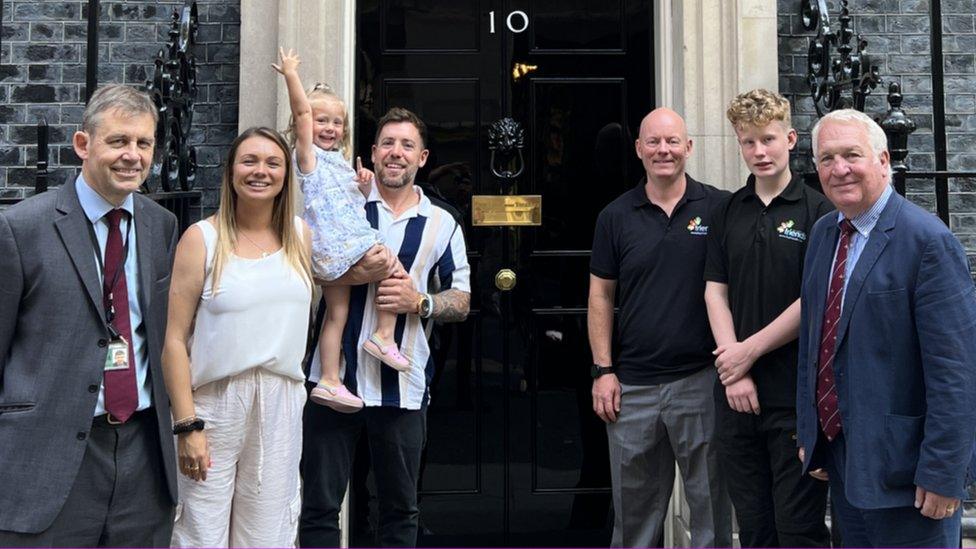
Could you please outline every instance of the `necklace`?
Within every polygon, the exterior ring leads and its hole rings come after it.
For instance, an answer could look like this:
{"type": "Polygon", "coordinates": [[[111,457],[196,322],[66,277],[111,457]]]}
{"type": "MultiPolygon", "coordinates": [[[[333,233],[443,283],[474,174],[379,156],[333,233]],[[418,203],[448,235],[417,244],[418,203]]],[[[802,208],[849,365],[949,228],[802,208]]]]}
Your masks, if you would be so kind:
{"type": "Polygon", "coordinates": [[[263,247],[259,245],[246,234],[242,231],[238,230],[237,232],[253,245],[261,251],[261,258],[265,258],[270,254],[263,247]]]}

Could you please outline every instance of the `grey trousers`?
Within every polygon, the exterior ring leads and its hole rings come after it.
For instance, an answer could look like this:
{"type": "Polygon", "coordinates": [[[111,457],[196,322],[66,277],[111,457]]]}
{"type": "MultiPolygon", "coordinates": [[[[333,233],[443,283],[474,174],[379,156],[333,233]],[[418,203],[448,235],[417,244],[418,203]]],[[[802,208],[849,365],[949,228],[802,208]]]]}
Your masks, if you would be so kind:
{"type": "Polygon", "coordinates": [[[63,507],[51,526],[39,535],[0,531],[0,546],[53,547],[65,546],[82,547],[169,547],[173,525],[174,507],[170,498],[161,461],[160,441],[154,412],[152,408],[137,414],[123,425],[111,426],[98,419],[93,423],[80,469],[63,507]]]}
{"type": "Polygon", "coordinates": [[[706,368],[692,375],[670,383],[650,386],[622,385],[621,408],[617,422],[607,425],[615,522],[611,545],[615,547],[648,547],[659,541],[674,481],[676,460],[681,469],[690,512],[691,545],[695,547],[731,547],[731,505],[721,478],[714,439],[715,409],[713,392],[716,376],[714,368],[706,368]]]}

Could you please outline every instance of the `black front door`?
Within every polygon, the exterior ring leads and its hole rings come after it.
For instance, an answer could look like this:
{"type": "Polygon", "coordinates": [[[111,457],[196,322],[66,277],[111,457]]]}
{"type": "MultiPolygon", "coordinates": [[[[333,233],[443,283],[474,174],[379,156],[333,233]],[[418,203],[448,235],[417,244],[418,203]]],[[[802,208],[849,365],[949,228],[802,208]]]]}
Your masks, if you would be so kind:
{"type": "Polygon", "coordinates": [[[653,107],[651,3],[641,0],[358,0],[356,150],[367,158],[378,118],[392,105],[413,109],[428,124],[431,157],[418,177],[428,195],[453,209],[463,222],[471,267],[472,314],[465,324],[437,326],[432,339],[437,367],[428,416],[428,440],[421,480],[421,545],[595,546],[609,544],[610,522],[609,476],[605,429],[591,409],[586,316],[589,253],[596,214],[612,199],[637,182],[641,169],[633,151],[634,134],[642,117],[653,107]],[[542,195],[541,226],[489,227],[472,224],[472,195],[542,195]],[[523,161],[495,167],[497,171],[525,165],[518,178],[506,179],[493,174],[487,133],[492,124],[505,116],[513,119],[524,129],[523,161]],[[506,268],[515,276],[515,285],[510,290],[498,276],[506,268]]]}

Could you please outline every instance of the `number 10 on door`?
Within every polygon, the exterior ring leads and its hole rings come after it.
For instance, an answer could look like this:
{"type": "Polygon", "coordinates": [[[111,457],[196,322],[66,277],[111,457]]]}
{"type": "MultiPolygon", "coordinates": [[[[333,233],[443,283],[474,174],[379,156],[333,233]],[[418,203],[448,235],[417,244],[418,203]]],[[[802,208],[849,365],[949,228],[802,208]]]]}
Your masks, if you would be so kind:
{"type": "MultiPolygon", "coordinates": [[[[506,19],[506,27],[513,33],[520,33],[525,31],[529,25],[529,20],[527,15],[524,11],[516,10],[509,13],[506,19]]],[[[490,31],[491,35],[496,33],[496,28],[495,11],[489,11],[490,31]]]]}

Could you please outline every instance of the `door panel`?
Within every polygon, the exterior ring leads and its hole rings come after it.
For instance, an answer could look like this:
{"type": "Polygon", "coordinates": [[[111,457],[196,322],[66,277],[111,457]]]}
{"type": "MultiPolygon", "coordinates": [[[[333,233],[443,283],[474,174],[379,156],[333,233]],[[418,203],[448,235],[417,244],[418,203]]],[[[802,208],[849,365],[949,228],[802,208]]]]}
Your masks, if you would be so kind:
{"type": "Polygon", "coordinates": [[[481,394],[482,347],[480,338],[475,337],[482,332],[480,314],[475,311],[465,324],[437,330],[435,363],[438,367],[431,385],[436,389],[436,404],[429,407],[428,422],[436,427],[427,442],[425,453],[425,466],[420,483],[420,492],[426,495],[478,494],[482,491],[481,442],[483,425],[482,416],[477,413],[476,396],[481,394]]]}
{"type": "Polygon", "coordinates": [[[592,411],[586,320],[589,252],[596,215],[608,202],[636,183],[640,168],[633,151],[633,132],[652,105],[651,3],[635,0],[475,0],[365,0],[357,2],[358,34],[356,152],[367,158],[378,118],[392,105],[412,109],[428,124],[430,159],[418,175],[426,192],[462,219],[472,270],[472,315],[464,324],[436,326],[433,337],[436,369],[428,415],[428,437],[421,480],[421,545],[480,545],[592,546],[609,544],[609,474],[605,427],[592,411]],[[541,227],[472,227],[471,195],[538,194],[542,196],[541,227]],[[492,175],[487,136],[489,125],[507,115],[524,128],[524,173],[512,182],[492,175]],[[497,289],[494,278],[502,267],[516,271],[517,283],[510,292],[497,289]]]}
{"type": "MultiPolygon", "coordinates": [[[[513,344],[526,352],[513,355],[511,368],[526,376],[530,422],[511,422],[512,441],[528,440],[528,451],[513,443],[511,457],[513,471],[529,470],[529,484],[520,484],[513,473],[510,539],[528,542],[609,545],[609,470],[605,427],[592,411],[588,370],[591,360],[586,328],[589,253],[596,217],[605,205],[636,183],[641,171],[633,149],[634,135],[642,117],[652,108],[651,3],[626,0],[617,2],[540,0],[531,4],[531,31],[512,36],[512,60],[535,68],[517,79],[509,79],[512,117],[527,124],[529,176],[518,182],[519,193],[543,195],[543,225],[520,231],[519,245],[514,252],[515,269],[527,284],[515,288],[513,344]]],[[[516,407],[522,399],[513,398],[516,407]]]]}
{"type": "MultiPolygon", "coordinates": [[[[481,27],[477,2],[458,2],[454,0],[415,0],[407,1],[383,0],[379,9],[381,41],[383,53],[406,52],[425,52],[438,51],[442,52],[475,51],[479,49],[479,38],[481,27]]],[[[371,8],[367,7],[361,13],[371,8]]]]}
{"type": "Polygon", "coordinates": [[[532,6],[530,12],[531,30],[531,49],[535,51],[546,50],[576,53],[580,50],[613,50],[622,51],[625,47],[627,33],[625,20],[626,16],[624,2],[604,1],[597,2],[584,0],[569,2],[562,0],[537,0],[532,6]]]}
{"type": "Polygon", "coordinates": [[[532,147],[530,151],[531,179],[522,192],[544,195],[543,223],[534,242],[534,250],[589,250],[592,243],[592,230],[599,210],[620,193],[634,157],[626,113],[627,86],[625,79],[589,78],[531,78],[527,104],[532,147]]]}

